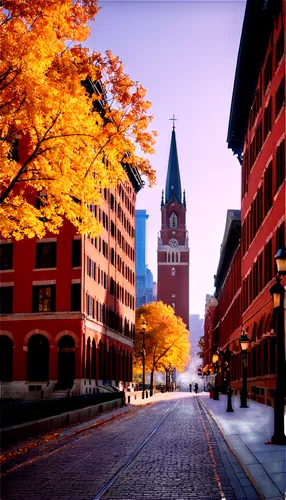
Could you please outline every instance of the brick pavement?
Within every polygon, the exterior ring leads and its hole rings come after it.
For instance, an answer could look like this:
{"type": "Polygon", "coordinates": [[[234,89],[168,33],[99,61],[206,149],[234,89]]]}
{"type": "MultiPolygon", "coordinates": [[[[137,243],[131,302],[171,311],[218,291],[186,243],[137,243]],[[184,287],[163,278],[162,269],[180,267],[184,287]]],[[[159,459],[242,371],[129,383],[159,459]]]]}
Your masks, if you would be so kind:
{"type": "Polygon", "coordinates": [[[58,447],[50,448],[48,453],[37,459],[34,451],[18,459],[16,470],[9,472],[12,463],[7,462],[3,470],[5,475],[2,479],[2,500],[92,500],[103,486],[119,469],[162,419],[168,408],[178,400],[178,404],[168,415],[160,427],[130,465],[121,475],[103,497],[124,500],[142,499],[149,500],[163,499],[168,500],[206,499],[211,500],[222,499],[224,491],[226,500],[257,498],[235,459],[226,447],[218,431],[199,408],[197,397],[185,393],[171,395],[169,399],[165,398],[134,413],[127,413],[116,419],[76,436],[72,436],[58,447]],[[239,484],[231,484],[231,477],[234,473],[234,479],[240,478],[239,484]],[[232,490],[236,485],[236,493],[232,490]],[[245,481],[245,488],[241,485],[245,481]],[[35,459],[29,463],[30,458],[35,459]]]}

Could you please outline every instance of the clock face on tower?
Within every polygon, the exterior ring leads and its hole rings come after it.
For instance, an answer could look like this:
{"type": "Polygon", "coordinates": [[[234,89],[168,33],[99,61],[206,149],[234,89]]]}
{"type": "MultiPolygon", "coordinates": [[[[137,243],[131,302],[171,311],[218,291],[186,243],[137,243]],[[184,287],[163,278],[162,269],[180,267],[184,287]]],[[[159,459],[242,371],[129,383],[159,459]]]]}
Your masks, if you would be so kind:
{"type": "Polygon", "coordinates": [[[175,238],[171,238],[169,241],[169,245],[172,247],[176,247],[178,246],[178,242],[175,238]]]}

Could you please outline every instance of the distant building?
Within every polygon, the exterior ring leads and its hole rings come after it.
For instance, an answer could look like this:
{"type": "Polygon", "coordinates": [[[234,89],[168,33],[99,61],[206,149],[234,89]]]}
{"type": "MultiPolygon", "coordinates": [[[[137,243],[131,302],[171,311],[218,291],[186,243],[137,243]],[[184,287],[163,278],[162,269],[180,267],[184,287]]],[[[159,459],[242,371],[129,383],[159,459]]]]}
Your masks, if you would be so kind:
{"type": "Polygon", "coordinates": [[[150,269],[148,269],[146,262],[146,222],[149,216],[145,210],[136,210],[136,228],[135,232],[136,250],[136,308],[149,303],[155,300],[153,293],[153,275],[150,269]]]}
{"type": "Polygon", "coordinates": [[[146,222],[149,217],[146,210],[136,210],[136,226],[135,233],[136,255],[136,306],[137,308],[147,303],[146,288],[147,281],[146,268],[146,222]]]}
{"type": "Polygon", "coordinates": [[[152,293],[154,301],[157,301],[157,282],[153,282],[152,293]]]}
{"type": "Polygon", "coordinates": [[[189,330],[189,251],[188,234],[186,226],[186,206],[185,191],[182,195],[180,175],[175,132],[175,126],[173,125],[167,175],[166,183],[165,198],[162,193],[161,210],[161,229],[158,236],[157,258],[158,260],[158,299],[167,304],[172,306],[177,316],[181,317],[189,330]]]}
{"type": "Polygon", "coordinates": [[[154,301],[153,290],[153,275],[150,269],[149,270],[147,266],[146,271],[146,302],[147,304],[154,301]]]}
{"type": "Polygon", "coordinates": [[[212,367],[212,356],[217,350],[220,354],[220,369],[218,375],[218,384],[221,391],[225,393],[229,383],[234,388],[239,385],[235,382],[241,375],[242,362],[240,348],[237,349],[238,345],[238,340],[241,334],[241,221],[240,210],[228,210],[227,215],[225,229],[217,272],[215,276],[215,293],[212,301],[208,300],[208,306],[206,307],[205,328],[205,346],[207,346],[205,364],[205,371],[212,367]],[[235,352],[237,355],[230,355],[235,352]]]}
{"type": "Polygon", "coordinates": [[[204,319],[200,318],[200,314],[190,314],[190,335],[189,339],[191,344],[191,348],[190,355],[191,353],[191,358],[188,369],[188,383],[192,382],[193,383],[198,382],[200,389],[202,384],[201,375],[199,375],[200,368],[202,368],[203,364],[203,360],[198,354],[201,349],[199,348],[198,344],[199,338],[204,336],[204,319]]]}

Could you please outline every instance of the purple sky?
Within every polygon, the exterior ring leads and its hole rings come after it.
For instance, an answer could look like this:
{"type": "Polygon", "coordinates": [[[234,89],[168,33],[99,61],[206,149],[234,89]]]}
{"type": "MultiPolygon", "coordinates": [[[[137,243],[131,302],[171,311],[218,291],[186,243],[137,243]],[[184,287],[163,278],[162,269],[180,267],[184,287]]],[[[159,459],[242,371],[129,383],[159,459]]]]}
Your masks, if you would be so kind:
{"type": "Polygon", "coordinates": [[[176,114],[176,133],[182,188],[186,190],[187,204],[187,228],[189,232],[190,252],[190,313],[204,315],[205,295],[214,291],[213,277],[216,273],[225,224],[227,209],[240,208],[240,169],[238,161],[227,148],[226,139],[236,62],[245,6],[245,0],[213,1],[119,1],[100,1],[101,9],[92,27],[92,33],[87,43],[90,48],[102,52],[109,49],[122,59],[126,71],[132,79],[140,81],[147,90],[147,98],[152,102],[153,126],[158,132],[156,151],[152,158],[152,164],[157,173],[157,185],[151,189],[147,187],[138,195],[136,208],[147,209],[149,216],[147,223],[147,264],[157,279],[157,236],[161,222],[160,206],[161,190],[165,188],[172,124],[169,118],[176,114]]]}

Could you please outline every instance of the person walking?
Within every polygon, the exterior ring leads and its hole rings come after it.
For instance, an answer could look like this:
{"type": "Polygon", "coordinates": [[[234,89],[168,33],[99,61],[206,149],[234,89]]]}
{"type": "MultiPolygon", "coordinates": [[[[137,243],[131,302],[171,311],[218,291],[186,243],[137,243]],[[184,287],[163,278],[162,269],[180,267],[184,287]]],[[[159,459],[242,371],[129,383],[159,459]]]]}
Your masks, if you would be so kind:
{"type": "Polygon", "coordinates": [[[192,384],[189,384],[189,387],[191,393],[192,391],[192,384]]]}
{"type": "Polygon", "coordinates": [[[196,395],[198,392],[198,385],[196,382],[194,388],[196,395]]]}

